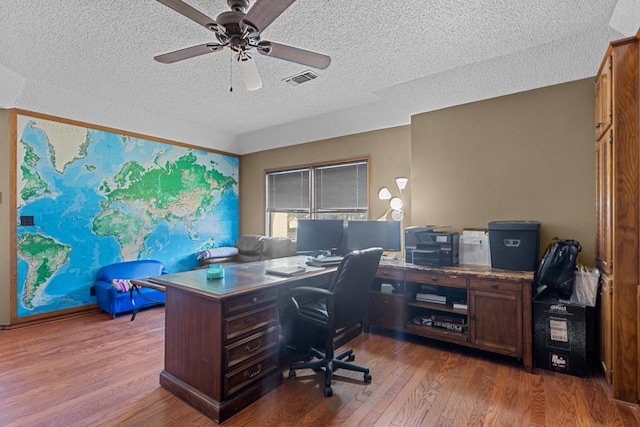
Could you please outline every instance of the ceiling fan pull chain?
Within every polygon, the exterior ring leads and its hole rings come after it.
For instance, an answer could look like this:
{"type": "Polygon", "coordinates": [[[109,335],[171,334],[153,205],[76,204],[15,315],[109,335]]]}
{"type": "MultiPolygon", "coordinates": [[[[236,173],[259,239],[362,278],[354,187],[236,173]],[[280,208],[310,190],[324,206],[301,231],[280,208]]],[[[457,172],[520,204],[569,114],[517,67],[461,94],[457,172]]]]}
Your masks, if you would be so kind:
{"type": "Polygon", "coordinates": [[[233,56],[230,54],[230,90],[228,91],[232,92],[233,90],[232,83],[232,79],[233,61],[233,56]]]}

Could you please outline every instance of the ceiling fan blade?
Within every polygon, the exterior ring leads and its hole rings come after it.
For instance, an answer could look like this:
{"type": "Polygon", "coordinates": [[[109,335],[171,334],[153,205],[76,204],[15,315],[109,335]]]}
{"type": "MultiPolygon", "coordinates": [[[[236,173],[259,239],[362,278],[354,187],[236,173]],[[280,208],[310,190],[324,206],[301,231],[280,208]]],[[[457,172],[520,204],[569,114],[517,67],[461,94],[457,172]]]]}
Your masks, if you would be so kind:
{"type": "Polygon", "coordinates": [[[258,44],[257,49],[262,54],[273,57],[320,69],[325,69],[330,65],[331,59],[329,56],[290,46],[267,41],[263,41],[258,44]]]}
{"type": "Polygon", "coordinates": [[[255,32],[261,33],[266,28],[292,4],[296,1],[294,0],[257,0],[248,11],[241,22],[255,30],[255,32]]]}
{"type": "Polygon", "coordinates": [[[262,88],[262,82],[257,69],[254,59],[248,53],[239,53],[234,56],[239,72],[247,90],[252,91],[262,88]]]}
{"type": "Polygon", "coordinates": [[[218,25],[215,20],[202,13],[196,9],[180,0],[156,0],[159,2],[169,7],[179,13],[201,25],[210,30],[216,32],[218,31],[218,25]]]}
{"type": "Polygon", "coordinates": [[[225,46],[215,43],[207,43],[200,45],[194,46],[159,55],[155,56],[154,59],[159,62],[167,64],[176,62],[201,55],[219,51],[223,49],[225,46]]]}

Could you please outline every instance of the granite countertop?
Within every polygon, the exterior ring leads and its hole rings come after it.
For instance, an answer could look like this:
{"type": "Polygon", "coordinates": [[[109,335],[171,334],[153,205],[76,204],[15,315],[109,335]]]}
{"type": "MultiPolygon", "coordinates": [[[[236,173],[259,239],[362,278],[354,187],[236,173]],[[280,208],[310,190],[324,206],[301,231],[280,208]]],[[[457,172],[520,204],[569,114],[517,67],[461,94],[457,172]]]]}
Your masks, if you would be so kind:
{"type": "Polygon", "coordinates": [[[534,278],[534,271],[519,271],[498,269],[487,266],[467,264],[460,264],[453,266],[449,266],[437,267],[408,263],[401,259],[393,260],[386,260],[382,259],[379,266],[383,268],[400,269],[407,271],[412,271],[452,275],[500,280],[523,281],[528,281],[533,282],[534,278]]]}

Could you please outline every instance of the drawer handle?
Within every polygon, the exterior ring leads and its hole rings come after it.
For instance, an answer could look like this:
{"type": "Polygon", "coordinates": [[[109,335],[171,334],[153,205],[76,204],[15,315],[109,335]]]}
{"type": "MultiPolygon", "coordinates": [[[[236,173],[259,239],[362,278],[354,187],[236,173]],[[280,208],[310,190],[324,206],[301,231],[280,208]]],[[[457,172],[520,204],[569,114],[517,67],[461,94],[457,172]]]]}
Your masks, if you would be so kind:
{"type": "Polygon", "coordinates": [[[498,289],[499,287],[500,286],[496,283],[491,283],[490,287],[493,289],[498,289]]]}
{"type": "Polygon", "coordinates": [[[258,375],[261,371],[262,370],[262,366],[260,363],[257,367],[257,369],[254,373],[250,373],[246,370],[245,369],[244,376],[248,378],[253,378],[258,375]]]}
{"type": "Polygon", "coordinates": [[[252,301],[254,304],[258,302],[258,298],[257,297],[254,297],[253,296],[252,301]]]}
{"type": "Polygon", "coordinates": [[[438,280],[438,278],[436,277],[432,277],[431,280],[433,282],[437,282],[438,280]]]}
{"type": "Polygon", "coordinates": [[[260,347],[262,343],[260,339],[259,339],[255,347],[249,347],[248,343],[245,347],[245,350],[250,353],[255,351],[260,347]]]}

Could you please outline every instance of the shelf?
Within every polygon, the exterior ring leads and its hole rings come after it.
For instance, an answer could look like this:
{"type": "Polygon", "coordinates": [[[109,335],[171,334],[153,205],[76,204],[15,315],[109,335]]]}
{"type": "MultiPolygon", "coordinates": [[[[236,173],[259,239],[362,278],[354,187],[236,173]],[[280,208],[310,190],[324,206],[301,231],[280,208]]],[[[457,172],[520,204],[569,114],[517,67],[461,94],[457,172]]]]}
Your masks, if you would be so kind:
{"type": "Polygon", "coordinates": [[[411,301],[406,304],[415,307],[422,308],[439,311],[459,314],[463,315],[467,315],[467,310],[457,309],[453,309],[451,305],[431,303],[424,302],[418,301],[411,301]]]}
{"type": "Polygon", "coordinates": [[[448,340],[462,341],[467,342],[468,333],[463,332],[457,332],[448,330],[443,328],[431,326],[425,326],[417,325],[411,322],[406,325],[406,329],[412,333],[428,337],[446,338],[448,340]]]}

